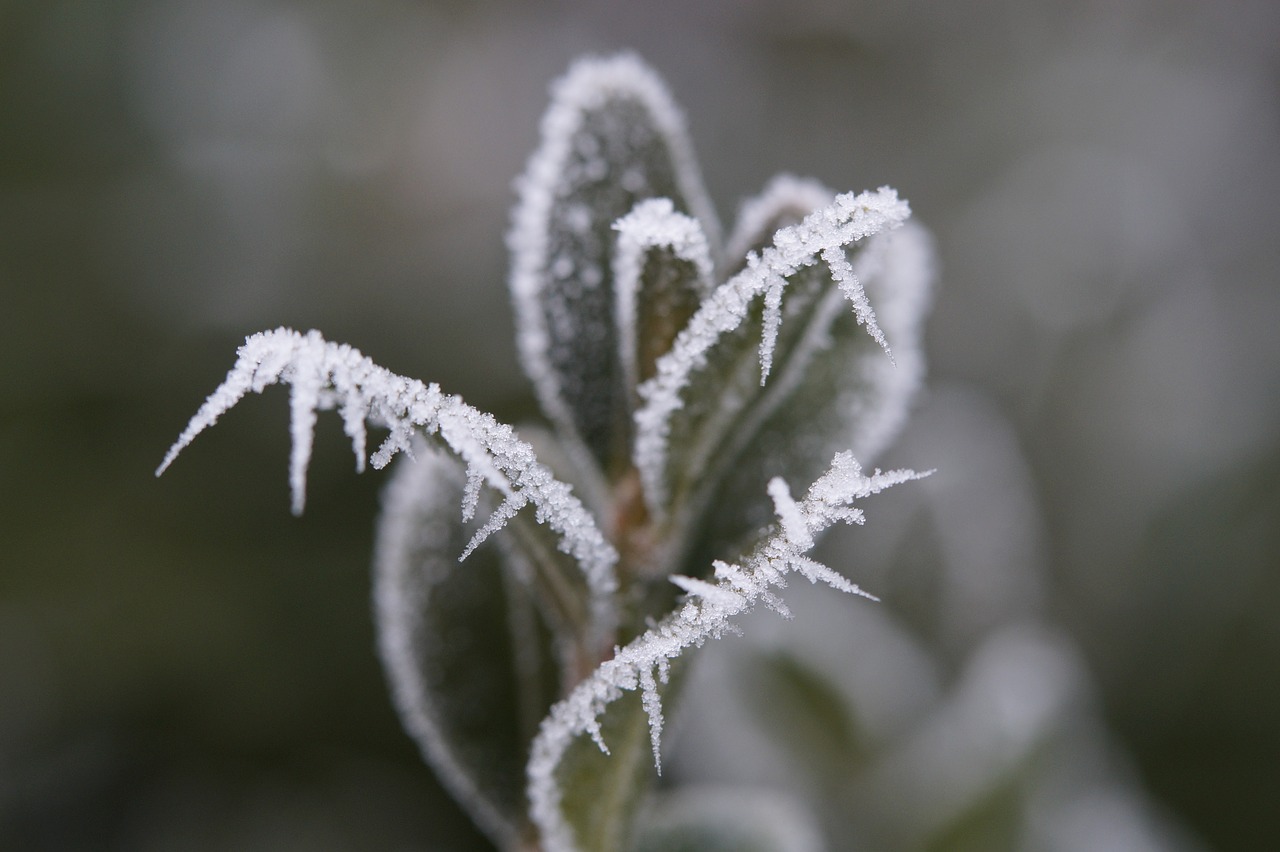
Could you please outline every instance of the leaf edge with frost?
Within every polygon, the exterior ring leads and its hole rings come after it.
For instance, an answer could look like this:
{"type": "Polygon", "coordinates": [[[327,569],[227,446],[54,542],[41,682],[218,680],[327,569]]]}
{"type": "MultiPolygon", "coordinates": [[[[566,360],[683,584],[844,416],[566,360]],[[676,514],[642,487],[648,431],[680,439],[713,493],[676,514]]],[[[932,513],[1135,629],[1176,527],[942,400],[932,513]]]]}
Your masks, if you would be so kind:
{"type": "MultiPolygon", "coordinates": [[[[573,155],[572,140],[586,112],[611,97],[631,98],[643,107],[670,155],[674,180],[688,212],[700,223],[714,261],[719,255],[720,228],[714,209],[705,190],[683,114],[661,77],[634,54],[626,52],[611,57],[580,57],[551,87],[551,103],[541,118],[540,143],[516,183],[518,197],[507,239],[513,263],[508,283],[516,320],[516,341],[525,372],[531,380],[542,409],[564,439],[578,466],[586,471],[600,465],[577,421],[578,417],[566,397],[551,352],[554,336],[542,308],[549,289],[544,272],[550,267],[550,233],[559,184],[573,155]]],[[[593,497],[603,493],[606,472],[599,471],[589,484],[593,497]]],[[[629,212],[625,208],[616,213],[620,217],[629,212]]]]}
{"type": "Polygon", "coordinates": [[[459,458],[467,467],[462,514],[467,521],[475,511],[482,481],[503,498],[460,557],[507,524],[524,506],[533,503],[537,523],[548,526],[559,536],[560,549],[574,557],[590,591],[590,638],[597,642],[610,635],[617,621],[615,605],[617,550],[604,538],[591,514],[567,486],[538,461],[531,447],[508,425],[431,385],[390,372],[348,345],[329,342],[316,330],[304,334],[283,327],[249,336],[237,352],[237,362],[188,423],[155,472],[159,477],[193,440],[250,392],[258,393],[277,383],[290,384],[291,436],[290,481],[294,514],[301,514],[317,411],[338,408],[357,461],[357,470],[363,470],[367,440],[366,422],[391,431],[369,461],[380,470],[399,452],[410,452],[414,434],[421,435],[459,458]]]}
{"type": "Polygon", "coordinates": [[[554,774],[573,741],[584,734],[591,737],[602,751],[609,751],[601,735],[600,719],[607,707],[627,693],[639,691],[648,717],[655,765],[661,771],[660,746],[663,718],[659,686],[666,682],[671,661],[708,640],[738,631],[733,620],[762,602],[784,616],[789,616],[784,603],[770,590],[786,586],[786,575],[796,572],[813,583],[820,580],[842,591],[875,599],[840,574],[808,557],[817,535],[836,523],[862,524],[865,518],[853,501],[931,474],[902,469],[865,476],[850,452],[837,453],[827,471],[810,486],[803,501],[795,501],[782,477],[775,477],[768,486],[780,523],[739,563],[716,562],[715,583],[674,574],[671,579],[687,593],[683,605],[614,654],[551,709],[533,742],[528,768],[528,793],[531,815],[540,832],[546,852],[576,852],[573,829],[560,810],[562,792],[554,774]]]}

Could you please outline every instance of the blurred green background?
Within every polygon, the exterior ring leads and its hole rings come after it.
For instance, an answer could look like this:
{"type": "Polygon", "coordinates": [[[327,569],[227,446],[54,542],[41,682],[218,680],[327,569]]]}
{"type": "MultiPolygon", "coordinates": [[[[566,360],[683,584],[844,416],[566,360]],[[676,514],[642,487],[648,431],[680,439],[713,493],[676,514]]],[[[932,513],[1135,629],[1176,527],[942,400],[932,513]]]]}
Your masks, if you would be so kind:
{"type": "MultiPolygon", "coordinates": [[[[351,343],[391,370],[434,381],[510,421],[534,411],[511,341],[504,238],[513,179],[534,147],[548,84],[576,54],[634,48],[661,72],[685,108],[710,191],[725,220],[778,169],[815,176],[839,190],[894,185],[937,235],[943,276],[928,334],[932,424],[886,458],[888,464],[962,469],[935,403],[962,394],[1007,427],[1044,570],[1046,616],[1074,636],[1096,683],[1105,718],[1152,800],[1210,849],[1280,849],[1280,239],[1280,6],[1266,0],[1083,3],[599,2],[8,0],[0,4],[0,773],[0,848],[30,850],[484,849],[484,845],[435,784],[393,715],[374,652],[367,570],[382,475],[356,476],[336,418],[322,419],[305,517],[288,515],[285,394],[245,403],[156,481],[151,474],[169,443],[229,366],[244,335],[285,324],[351,343]]],[[[974,521],[959,536],[1003,542],[1026,531],[974,521]]]]}

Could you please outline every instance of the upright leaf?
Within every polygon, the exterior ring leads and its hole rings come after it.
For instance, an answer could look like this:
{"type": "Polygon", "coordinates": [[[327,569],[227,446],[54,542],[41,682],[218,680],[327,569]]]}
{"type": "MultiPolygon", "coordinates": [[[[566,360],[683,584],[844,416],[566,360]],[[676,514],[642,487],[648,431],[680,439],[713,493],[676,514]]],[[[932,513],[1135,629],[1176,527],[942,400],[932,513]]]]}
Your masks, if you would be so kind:
{"type": "Polygon", "coordinates": [[[614,263],[617,327],[627,388],[633,388],[656,373],[656,360],[668,351],[676,335],[712,288],[713,263],[705,234],[696,219],[676,212],[671,199],[662,198],[643,201],[613,226],[618,235],[614,263]]]}
{"type": "Polygon", "coordinates": [[[932,244],[924,229],[907,222],[901,229],[872,236],[853,256],[852,267],[874,306],[885,337],[893,343],[895,358],[893,362],[861,328],[829,278],[825,294],[815,307],[808,332],[810,352],[797,345],[787,370],[776,378],[778,402],[762,397],[758,421],[749,441],[715,467],[716,486],[709,503],[711,514],[702,521],[703,556],[741,543],[744,536],[768,522],[770,507],[757,499],[745,499],[781,470],[802,479],[818,475],[833,451],[848,447],[859,460],[873,460],[900,430],[925,372],[921,336],[933,273],[932,244]]]}
{"type": "Polygon", "coordinates": [[[552,103],[542,122],[542,141],[519,183],[519,199],[509,240],[513,255],[511,283],[521,355],[544,409],[564,436],[610,476],[626,467],[630,433],[629,396],[615,330],[615,289],[611,259],[614,244],[613,223],[647,198],[669,197],[677,211],[694,216],[714,243],[718,229],[703,190],[679,111],[656,75],[634,57],[626,56],[578,61],[553,88],[552,103]]]}
{"type": "MultiPolygon", "coordinates": [[[[781,229],[761,252],[749,255],[746,267],[709,296],[659,362],[655,376],[639,388],[644,404],[638,412],[635,458],[653,514],[677,526],[668,535],[675,541],[685,540],[685,527],[696,522],[712,494],[711,486],[734,465],[767,419],[787,401],[804,380],[809,363],[829,345],[829,328],[841,312],[866,329],[868,343],[885,347],[884,337],[856,278],[845,273],[844,248],[902,224],[910,211],[891,189],[871,193],[841,195],[805,216],[801,222],[781,229]],[[841,300],[853,301],[852,313],[841,300]]],[[[773,214],[760,217],[765,222],[779,217],[796,200],[782,193],[773,214]]],[[[761,481],[751,494],[761,494],[761,481]]]]}

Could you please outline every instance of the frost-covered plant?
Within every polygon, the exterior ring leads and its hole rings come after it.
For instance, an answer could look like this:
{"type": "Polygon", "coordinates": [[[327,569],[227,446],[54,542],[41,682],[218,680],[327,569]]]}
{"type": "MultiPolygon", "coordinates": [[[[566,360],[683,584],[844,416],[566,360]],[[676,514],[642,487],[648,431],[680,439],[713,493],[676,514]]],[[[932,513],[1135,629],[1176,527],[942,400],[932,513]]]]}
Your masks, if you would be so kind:
{"type": "Polygon", "coordinates": [[[554,87],[539,146],[521,179],[510,242],[519,351],[552,428],[522,427],[522,435],[436,386],[394,375],[347,346],[282,328],[248,337],[226,379],[201,407],[159,467],[162,472],[190,441],[248,393],[281,382],[291,385],[293,509],[301,513],[316,411],[338,408],[361,469],[366,453],[366,423],[390,430],[370,461],[379,469],[399,453],[407,454],[386,494],[375,559],[375,601],[382,656],[402,719],[447,787],[502,849],[595,850],[718,844],[717,848],[809,848],[806,830],[784,807],[711,797],[643,810],[637,808],[661,768],[662,727],[692,649],[735,628],[735,619],[761,603],[788,616],[779,592],[791,574],[861,595],[850,579],[809,557],[817,536],[835,523],[862,523],[855,501],[919,475],[907,470],[865,473],[863,467],[898,431],[923,372],[919,335],[931,273],[930,242],[892,189],[836,196],[813,182],[780,176],[744,207],[724,249],[676,107],[656,76],[632,56],[580,61],[554,87]],[[812,483],[798,500],[787,483],[812,483]]]}

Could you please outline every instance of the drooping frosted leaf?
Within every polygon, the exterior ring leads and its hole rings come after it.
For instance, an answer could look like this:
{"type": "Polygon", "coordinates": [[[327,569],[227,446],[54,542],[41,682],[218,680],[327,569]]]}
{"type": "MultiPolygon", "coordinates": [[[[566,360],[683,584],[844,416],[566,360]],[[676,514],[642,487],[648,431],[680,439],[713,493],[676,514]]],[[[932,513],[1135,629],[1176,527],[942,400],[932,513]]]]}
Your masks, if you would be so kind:
{"type": "Polygon", "coordinates": [[[681,787],[662,795],[641,815],[632,852],[821,852],[825,847],[817,821],[805,808],[782,792],[744,788],[698,788],[681,787]]]}
{"type": "Polygon", "coordinates": [[[630,430],[628,395],[614,327],[613,223],[647,198],[671,198],[676,210],[696,217],[714,248],[718,231],[696,167],[680,114],[659,78],[636,58],[625,55],[613,58],[580,60],[553,88],[552,103],[542,122],[542,140],[518,185],[520,195],[509,240],[513,256],[511,283],[521,356],[546,413],[569,440],[585,448],[607,474],[625,466],[630,430]]]}
{"type": "Polygon", "coordinates": [[[759,408],[768,414],[758,423],[750,441],[734,455],[732,463],[716,466],[718,483],[704,527],[704,554],[732,545],[770,519],[771,507],[753,496],[778,470],[800,478],[815,477],[835,449],[848,448],[860,459],[874,459],[900,430],[925,371],[921,338],[933,273],[931,240],[924,229],[909,222],[900,229],[871,237],[853,258],[852,267],[874,307],[886,336],[893,344],[897,359],[889,361],[880,347],[859,328],[840,292],[830,287],[814,313],[813,351],[798,349],[791,359],[797,369],[785,371],[774,379],[785,402],[759,408]]]}
{"type": "Polygon", "coordinates": [[[525,587],[505,570],[497,547],[481,547],[461,566],[457,557],[473,531],[458,521],[458,503],[466,482],[462,464],[422,445],[412,460],[402,461],[385,493],[375,553],[374,599],[380,652],[400,718],[445,786],[495,842],[509,849],[530,832],[524,790],[524,765],[527,746],[539,721],[560,691],[560,677],[546,627],[542,624],[525,587]]]}
{"type": "MultiPolygon", "coordinates": [[[[614,630],[617,551],[604,539],[593,518],[565,483],[558,481],[511,428],[432,385],[396,375],[381,367],[350,346],[330,343],[314,330],[305,335],[283,328],[248,337],[224,382],[206,400],[155,471],[159,476],[186,446],[249,392],[259,392],[276,383],[290,383],[293,445],[289,468],[295,512],[301,512],[316,410],[339,408],[359,466],[363,467],[367,423],[388,428],[391,432],[371,459],[375,467],[384,467],[397,453],[409,450],[416,435],[457,456],[466,465],[468,481],[480,476],[485,486],[502,500],[462,550],[468,552],[514,518],[521,525],[520,509],[532,503],[536,522],[552,530],[555,548],[572,558],[585,583],[587,616],[580,628],[587,637],[585,647],[596,647],[614,630]]],[[[459,495],[465,509],[471,504],[466,486],[459,495]]]]}
{"type": "MultiPolygon", "coordinates": [[[[759,254],[750,254],[745,268],[710,295],[676,340],[671,352],[659,359],[657,374],[639,389],[645,405],[638,411],[635,460],[654,514],[695,520],[712,495],[709,486],[736,464],[739,457],[772,412],[784,406],[805,377],[810,361],[827,346],[830,326],[842,312],[865,329],[863,336],[871,346],[883,345],[884,339],[866,304],[849,311],[848,294],[837,287],[827,250],[839,250],[902,223],[910,211],[891,189],[871,193],[842,195],[806,215],[800,223],[782,228],[759,254]],[[773,375],[762,387],[762,372],[773,375]]],[[[820,192],[811,185],[797,183],[776,188],[758,203],[752,214],[761,227],[794,214],[797,204],[814,201],[820,192]]],[[[761,494],[762,481],[754,486],[750,496],[761,494]]],[[[861,297],[861,289],[852,281],[849,288],[861,297]]]]}
{"type": "Polygon", "coordinates": [[[627,386],[633,388],[654,374],[657,358],[667,352],[676,335],[712,288],[713,263],[705,235],[696,219],[676,212],[670,199],[661,198],[643,201],[615,224],[617,243],[614,259],[617,324],[622,362],[627,386]]]}
{"type": "Polygon", "coordinates": [[[530,809],[545,849],[551,852],[588,848],[579,837],[574,815],[567,809],[562,764],[591,741],[602,751],[611,748],[601,724],[619,700],[631,695],[629,718],[642,714],[647,721],[652,757],[660,767],[658,745],[663,725],[662,686],[668,679],[673,662],[710,639],[738,631],[734,620],[763,602],[785,614],[785,607],[772,590],[785,586],[788,575],[797,573],[815,583],[818,579],[855,594],[862,591],[830,569],[811,560],[805,552],[822,532],[836,523],[862,523],[862,513],[853,502],[921,475],[910,471],[893,471],[865,476],[851,455],[842,452],[810,487],[803,501],[794,501],[783,483],[769,486],[789,520],[759,542],[739,564],[716,563],[713,582],[683,577],[671,578],[688,593],[685,602],[647,631],[621,648],[552,708],[533,743],[528,769],[530,809]]]}

